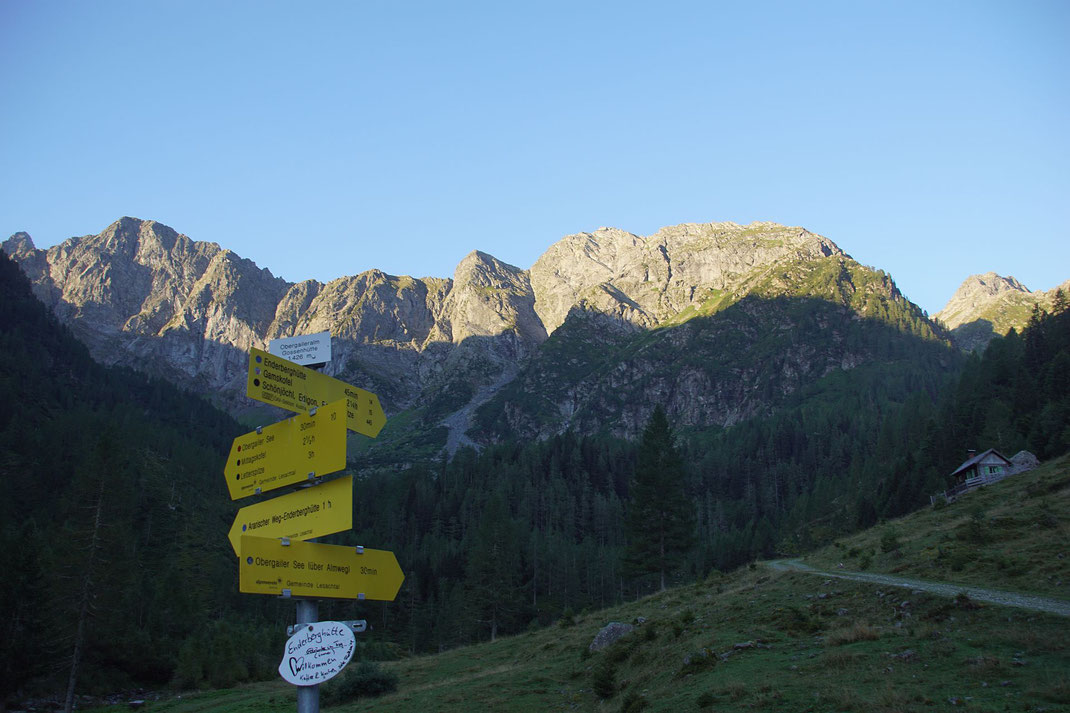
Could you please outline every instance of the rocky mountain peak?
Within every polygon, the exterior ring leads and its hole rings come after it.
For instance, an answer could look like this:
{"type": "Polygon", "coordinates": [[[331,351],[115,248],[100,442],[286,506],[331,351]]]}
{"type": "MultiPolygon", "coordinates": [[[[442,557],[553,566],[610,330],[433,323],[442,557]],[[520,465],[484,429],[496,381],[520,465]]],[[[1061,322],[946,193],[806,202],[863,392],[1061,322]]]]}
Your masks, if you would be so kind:
{"type": "Polygon", "coordinates": [[[546,339],[546,333],[533,308],[535,300],[528,273],[480,251],[474,251],[463,259],[456,268],[452,287],[444,306],[450,315],[452,342],[459,343],[470,337],[486,337],[512,332],[522,339],[529,348],[546,339]]]}
{"type": "MultiPolygon", "coordinates": [[[[524,393],[530,380],[534,394],[564,389],[557,416],[533,415],[539,433],[572,422],[569,409],[610,408],[608,395],[624,384],[644,393],[624,421],[631,427],[641,423],[648,405],[670,396],[687,423],[730,422],[732,414],[691,405],[709,401],[700,386],[713,377],[689,371],[696,383],[685,388],[672,370],[653,379],[666,357],[650,358],[641,367],[611,363],[599,360],[659,327],[670,351],[701,332],[699,315],[710,317],[774,282],[779,288],[761,296],[799,295],[804,276],[812,282],[806,296],[822,295],[827,281],[836,295],[863,279],[871,290],[875,282],[831,241],[803,229],[771,223],[693,223],[670,226],[646,237],[609,227],[565,236],[555,243],[526,271],[475,250],[458,263],[452,279],[393,276],[376,269],[322,283],[312,280],[291,284],[215,243],[195,241],[158,222],[124,216],[97,235],[72,238],[46,251],[36,249],[28,234],[16,234],[3,244],[32,279],[36,293],[86,342],[99,361],[125,364],[170,378],[214,398],[235,411],[250,407],[244,395],[247,350],[277,338],[329,330],[333,338],[330,374],[379,394],[388,413],[416,408],[421,423],[446,426],[449,448],[463,443],[480,407],[491,408],[497,393],[524,393]],[[523,371],[541,358],[549,367],[523,371]]],[[[783,367],[806,376],[831,367],[806,357],[806,362],[783,367]]],[[[738,331],[726,330],[709,344],[740,338],[738,331]]],[[[508,407],[500,421],[519,424],[508,407]]],[[[736,312],[746,327],[746,305],[736,312]]],[[[839,355],[828,364],[847,363],[839,355]]]]}
{"type": "Polygon", "coordinates": [[[1070,280],[1051,290],[1033,292],[1013,277],[1003,277],[993,271],[966,278],[947,304],[933,316],[949,328],[954,342],[961,350],[972,351],[983,348],[995,336],[1005,335],[1012,329],[1020,331],[1026,326],[1035,307],[1047,310],[1052,308],[1057,290],[1062,289],[1065,296],[1070,286],[1070,280]]]}
{"type": "Polygon", "coordinates": [[[471,284],[486,287],[496,287],[503,288],[516,281],[516,276],[524,273],[521,269],[503,262],[488,254],[475,249],[462,259],[455,269],[454,278],[455,285],[471,284]]]}
{"type": "Polygon", "coordinates": [[[990,307],[997,302],[1006,299],[1024,298],[1031,294],[1030,290],[1013,277],[1003,277],[994,272],[989,272],[982,274],[972,275],[966,278],[948,302],[934,317],[952,329],[977,319],[990,307]]]}
{"type": "Polygon", "coordinates": [[[536,296],[535,309],[550,334],[563,323],[573,305],[580,304],[616,318],[623,327],[648,328],[658,326],[690,306],[700,304],[712,290],[738,290],[756,272],[788,259],[810,260],[835,255],[849,257],[831,241],[803,229],[760,221],[743,226],[730,222],[697,224],[691,223],[665,227],[645,238],[613,228],[567,236],[552,246],[531,268],[531,283],[536,296]]]}
{"type": "Polygon", "coordinates": [[[1031,292],[1029,289],[1012,276],[1004,277],[991,271],[986,273],[967,277],[956,291],[956,295],[964,297],[981,295],[992,296],[1007,292],[1031,292]]]}
{"type": "Polygon", "coordinates": [[[35,296],[45,304],[51,307],[56,306],[58,295],[49,278],[50,268],[45,251],[37,249],[30,235],[25,232],[17,232],[4,241],[2,245],[3,252],[16,261],[30,280],[35,296]]]}
{"type": "Polygon", "coordinates": [[[3,252],[12,257],[17,259],[33,253],[36,249],[32,239],[28,233],[19,231],[15,233],[8,238],[2,245],[3,252]]]}
{"type": "Polygon", "coordinates": [[[579,301],[595,286],[610,282],[625,272],[626,264],[641,253],[647,243],[643,238],[615,228],[600,228],[593,233],[578,233],[564,237],[552,246],[535,262],[530,271],[532,287],[535,295],[535,310],[548,333],[552,333],[563,323],[571,307],[579,301]]]}

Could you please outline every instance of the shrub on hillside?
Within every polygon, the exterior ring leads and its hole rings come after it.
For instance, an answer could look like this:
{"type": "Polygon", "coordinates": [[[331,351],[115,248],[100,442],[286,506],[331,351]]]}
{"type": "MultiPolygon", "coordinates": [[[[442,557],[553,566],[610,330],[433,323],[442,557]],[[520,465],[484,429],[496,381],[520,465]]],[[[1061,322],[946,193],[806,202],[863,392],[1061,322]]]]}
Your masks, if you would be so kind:
{"type": "Polygon", "coordinates": [[[616,662],[606,657],[594,670],[592,674],[592,689],[597,696],[602,699],[607,699],[612,697],[616,691],[616,662]]]}
{"type": "Polygon", "coordinates": [[[321,695],[325,704],[335,705],[352,701],[362,697],[377,697],[397,690],[399,679],[395,673],[384,670],[376,663],[364,661],[349,669],[322,687],[321,695]]]}
{"type": "Polygon", "coordinates": [[[881,536],[881,551],[885,553],[890,553],[899,550],[901,546],[898,531],[894,528],[890,527],[885,529],[881,536]]]}
{"type": "Polygon", "coordinates": [[[646,708],[649,704],[645,697],[634,691],[629,691],[624,698],[620,709],[621,713],[637,713],[646,708]]]}

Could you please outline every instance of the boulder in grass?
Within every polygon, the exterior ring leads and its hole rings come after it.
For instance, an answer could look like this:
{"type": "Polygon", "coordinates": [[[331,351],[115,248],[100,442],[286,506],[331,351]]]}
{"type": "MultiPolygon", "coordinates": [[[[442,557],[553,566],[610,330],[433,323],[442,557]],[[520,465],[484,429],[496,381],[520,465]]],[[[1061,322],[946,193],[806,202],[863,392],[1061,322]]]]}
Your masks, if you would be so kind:
{"type": "Polygon", "coordinates": [[[589,646],[589,650],[593,652],[601,650],[612,644],[627,634],[632,632],[635,628],[633,625],[619,622],[610,622],[598,632],[589,646]]]}

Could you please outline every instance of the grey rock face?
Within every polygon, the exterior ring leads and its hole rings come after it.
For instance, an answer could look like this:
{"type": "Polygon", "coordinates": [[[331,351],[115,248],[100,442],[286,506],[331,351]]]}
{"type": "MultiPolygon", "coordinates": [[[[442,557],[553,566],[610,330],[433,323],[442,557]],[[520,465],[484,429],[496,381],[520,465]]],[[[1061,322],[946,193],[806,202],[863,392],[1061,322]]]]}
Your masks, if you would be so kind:
{"type": "Polygon", "coordinates": [[[20,264],[33,283],[35,292],[89,347],[97,360],[153,372],[215,397],[223,405],[237,411],[247,404],[243,391],[248,348],[265,346],[269,339],[328,330],[332,333],[334,358],[327,372],[379,393],[389,411],[412,405],[422,393],[451,380],[469,381],[477,386],[492,384],[547,337],[533,308],[534,298],[527,273],[476,251],[459,264],[454,279],[395,277],[376,270],[323,283],[308,281],[292,284],[212,243],[196,242],[159,223],[124,217],[98,235],[73,238],[46,251],[36,249],[29,235],[19,232],[3,243],[3,250],[20,264]]]}
{"type": "MultiPolygon", "coordinates": [[[[250,405],[244,394],[248,350],[275,338],[330,330],[333,356],[326,372],[379,395],[388,414],[419,405],[428,425],[445,425],[451,448],[469,443],[474,414],[486,404],[500,403],[501,422],[518,437],[542,437],[566,427],[594,431],[611,414],[624,434],[636,433],[655,402],[668,402],[685,424],[730,424],[762,410],[759,384],[775,371],[783,391],[858,361],[859,355],[842,348],[817,356],[789,346],[771,360],[733,372],[711,368],[710,354],[748,347],[765,337],[752,333],[746,306],[737,321],[720,327],[690,325],[689,315],[710,312],[755,292],[788,290],[806,265],[856,264],[830,240],[801,229],[769,223],[714,223],[671,226],[645,237],[610,228],[567,236],[550,247],[527,271],[476,251],[460,262],[452,278],[411,278],[373,270],[323,283],[311,280],[292,284],[215,244],[195,241],[159,223],[126,217],[96,235],[73,238],[44,252],[25,233],[14,234],[3,246],[32,280],[36,294],[84,340],[98,361],[123,364],[163,376],[205,394],[236,413],[250,405]],[[523,413],[508,393],[552,403],[559,413],[552,419],[523,413]],[[631,339],[665,325],[683,325],[628,353],[613,354],[631,339]],[[623,409],[613,403],[613,393],[625,389],[643,398],[623,409]]],[[[889,278],[874,299],[902,299],[889,278]]],[[[835,323],[811,325],[836,339],[835,323]]],[[[794,325],[786,322],[777,328],[788,336],[794,325]]]]}
{"type": "Polygon", "coordinates": [[[833,242],[804,230],[771,223],[755,223],[745,226],[729,223],[686,224],[660,229],[655,235],[644,238],[612,228],[567,236],[549,249],[531,268],[531,283],[536,296],[535,309],[550,334],[562,324],[573,306],[579,305],[613,317],[623,324],[647,328],[659,325],[689,307],[706,299],[712,290],[729,291],[741,289],[765,269],[790,257],[809,259],[844,254],[833,242]]]}
{"type": "Polygon", "coordinates": [[[1004,277],[992,272],[970,276],[961,285],[945,306],[933,316],[952,330],[952,338],[956,345],[965,351],[983,349],[993,337],[1006,335],[1011,329],[1022,330],[1028,323],[1034,307],[1049,310],[1053,307],[1057,291],[1062,290],[1064,298],[1070,298],[1070,280],[1051,290],[1033,292],[1013,277],[1004,277]]]}
{"type": "Polygon", "coordinates": [[[198,390],[232,392],[238,388],[244,368],[244,354],[271,325],[277,303],[288,287],[287,283],[213,243],[197,243],[159,223],[124,217],[96,236],[75,237],[46,251],[34,250],[29,239],[5,242],[4,249],[21,264],[34,284],[35,292],[90,348],[95,358],[105,363],[124,364],[161,375],[198,390]]]}
{"type": "Polygon", "coordinates": [[[933,316],[952,329],[972,321],[982,315],[985,310],[1002,296],[1007,295],[1022,296],[1031,294],[1030,290],[1013,277],[1004,277],[992,272],[979,275],[972,275],[964,281],[946,305],[933,316]]]}

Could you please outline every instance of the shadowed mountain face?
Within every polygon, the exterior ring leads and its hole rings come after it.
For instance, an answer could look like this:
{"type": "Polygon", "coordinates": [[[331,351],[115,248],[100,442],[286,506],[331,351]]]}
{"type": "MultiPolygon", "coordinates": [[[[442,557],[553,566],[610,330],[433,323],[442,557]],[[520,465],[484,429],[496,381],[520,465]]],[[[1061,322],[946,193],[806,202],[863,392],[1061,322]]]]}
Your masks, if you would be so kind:
{"type": "Polygon", "coordinates": [[[944,341],[916,307],[903,298],[887,276],[864,268],[840,253],[796,262],[751,283],[739,293],[718,293],[694,309],[647,331],[625,328],[614,315],[581,305],[573,308],[564,322],[512,381],[479,410],[478,432],[488,442],[515,436],[540,439],[569,428],[582,433],[607,431],[630,438],[639,433],[655,403],[663,404],[677,426],[729,426],[749,418],[767,416],[801,390],[834,373],[862,368],[897,368],[905,364],[920,370],[948,371],[957,364],[944,341]]]}
{"type": "Polygon", "coordinates": [[[768,411],[789,393],[830,373],[895,353],[881,346],[895,335],[938,344],[940,332],[898,290],[888,275],[860,265],[831,242],[806,230],[767,223],[679,224],[645,237],[610,228],[568,236],[551,246],[530,270],[521,270],[478,251],[468,254],[450,279],[397,277],[374,270],[324,283],[289,283],[218,245],[194,241],[159,223],[124,217],[98,235],[75,238],[42,252],[27,234],[16,234],[3,245],[33,282],[35,294],[75,331],[99,361],[129,365],[168,378],[209,396],[236,413],[250,406],[244,394],[247,351],[274,338],[330,330],[334,357],[326,372],[379,394],[389,415],[409,410],[419,428],[442,430],[441,445],[493,441],[517,435],[541,437],[569,428],[634,435],[657,401],[686,425],[724,425],[768,411]],[[888,333],[867,347],[851,325],[863,320],[879,322],[888,333]]]}

